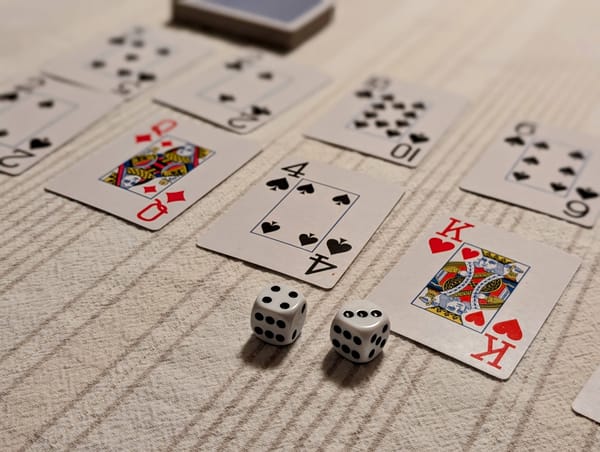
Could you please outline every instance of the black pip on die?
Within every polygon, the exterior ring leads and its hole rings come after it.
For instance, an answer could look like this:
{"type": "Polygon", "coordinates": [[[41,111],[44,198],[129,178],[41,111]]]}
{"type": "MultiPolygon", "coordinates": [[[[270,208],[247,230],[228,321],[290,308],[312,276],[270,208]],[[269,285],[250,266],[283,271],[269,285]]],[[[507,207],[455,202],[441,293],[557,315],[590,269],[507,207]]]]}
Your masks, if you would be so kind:
{"type": "Polygon", "coordinates": [[[351,302],[340,309],[332,321],[330,332],[331,341],[337,352],[345,358],[357,363],[365,363],[374,359],[382,350],[386,343],[390,333],[390,321],[388,315],[378,306],[367,300],[357,300],[351,302]]]}
{"type": "Polygon", "coordinates": [[[264,289],[258,296],[254,304],[251,315],[251,326],[254,333],[257,337],[268,343],[276,345],[288,345],[295,341],[300,334],[306,317],[306,302],[304,296],[298,291],[284,284],[275,284],[264,289]]]}

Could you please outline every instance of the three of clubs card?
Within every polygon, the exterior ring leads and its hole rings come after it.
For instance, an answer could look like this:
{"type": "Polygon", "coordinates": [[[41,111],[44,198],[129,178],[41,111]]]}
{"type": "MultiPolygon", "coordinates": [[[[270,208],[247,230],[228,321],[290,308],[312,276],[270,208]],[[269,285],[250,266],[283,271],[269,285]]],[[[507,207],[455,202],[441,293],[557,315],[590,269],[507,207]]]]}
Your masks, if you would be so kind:
{"type": "Polygon", "coordinates": [[[396,185],[382,182],[362,174],[340,169],[320,162],[308,162],[296,159],[288,159],[270,172],[266,178],[255,186],[205,232],[198,241],[199,246],[280,272],[323,288],[332,289],[369,239],[402,196],[404,189],[396,185]]]}
{"type": "Polygon", "coordinates": [[[156,115],[151,119],[137,126],[135,132],[122,135],[87,158],[82,160],[49,182],[45,189],[100,209],[150,230],[158,230],[180,214],[259,152],[261,147],[251,141],[237,137],[210,126],[196,123],[179,121],[162,115],[156,115]]]}
{"type": "Polygon", "coordinates": [[[600,151],[595,140],[569,132],[560,131],[531,122],[520,122],[507,128],[489,148],[461,182],[460,187],[465,190],[518,205],[587,227],[593,227],[600,211],[600,151]]]}
{"type": "Polygon", "coordinates": [[[0,173],[19,175],[84,130],[111,110],[122,101],[116,96],[106,95],[58,82],[43,76],[34,76],[4,83],[0,87],[0,173]]]}
{"type": "Polygon", "coordinates": [[[398,82],[385,77],[372,76],[353,93],[343,99],[328,113],[314,124],[306,133],[308,137],[375,156],[385,160],[410,167],[416,167],[423,159],[447,129],[456,121],[466,105],[466,101],[455,95],[431,89],[398,82]]]}
{"type": "Polygon", "coordinates": [[[600,367],[597,369],[587,382],[574,401],[572,407],[574,411],[593,420],[598,423],[600,423],[600,367]]]}
{"type": "Polygon", "coordinates": [[[440,216],[431,223],[424,234],[413,245],[370,295],[369,299],[387,309],[391,319],[393,331],[501,379],[508,379],[531,343],[580,264],[579,258],[543,244],[523,239],[514,234],[458,216],[440,216]]]}
{"type": "Polygon", "coordinates": [[[259,53],[251,53],[223,63],[207,71],[200,69],[192,73],[186,81],[175,86],[163,88],[155,97],[156,101],[219,125],[237,133],[247,133],[257,128],[309,96],[327,83],[330,79],[315,70],[277,57],[259,53]]]}
{"type": "Polygon", "coordinates": [[[97,39],[74,51],[49,62],[43,67],[43,71],[54,76],[106,92],[111,92],[128,100],[152,85],[184,68],[196,60],[207,55],[210,49],[201,42],[185,34],[167,30],[144,27],[135,27],[122,33],[114,34],[101,39],[97,39]]]}

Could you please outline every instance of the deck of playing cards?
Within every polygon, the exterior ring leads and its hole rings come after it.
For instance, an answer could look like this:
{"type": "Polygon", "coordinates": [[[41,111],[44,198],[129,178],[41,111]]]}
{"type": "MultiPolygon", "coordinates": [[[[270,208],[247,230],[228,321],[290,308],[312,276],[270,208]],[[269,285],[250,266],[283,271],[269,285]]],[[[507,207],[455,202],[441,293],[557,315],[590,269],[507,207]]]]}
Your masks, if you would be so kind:
{"type": "Polygon", "coordinates": [[[207,125],[179,121],[164,115],[157,115],[136,127],[135,131],[124,134],[89,157],[82,160],[53,179],[46,185],[46,190],[62,195],[100,209],[150,230],[158,230],[180,214],[259,152],[260,147],[254,143],[207,125]]]}
{"type": "Polygon", "coordinates": [[[385,183],[362,174],[344,170],[318,162],[309,162],[296,159],[289,159],[270,172],[264,180],[255,186],[205,232],[198,241],[199,246],[265,267],[327,289],[334,286],[403,194],[403,188],[393,184],[385,183]]]}
{"type": "Polygon", "coordinates": [[[419,342],[498,378],[508,379],[531,343],[580,264],[579,258],[553,248],[460,216],[440,216],[432,222],[425,233],[419,238],[378,286],[370,294],[369,299],[387,309],[394,332],[419,342]]]}

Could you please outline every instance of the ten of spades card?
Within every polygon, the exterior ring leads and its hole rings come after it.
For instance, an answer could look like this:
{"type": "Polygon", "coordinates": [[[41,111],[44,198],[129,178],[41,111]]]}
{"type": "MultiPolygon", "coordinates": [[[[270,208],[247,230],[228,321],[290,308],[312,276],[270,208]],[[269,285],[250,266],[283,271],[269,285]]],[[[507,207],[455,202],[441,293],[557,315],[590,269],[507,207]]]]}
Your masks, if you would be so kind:
{"type": "Polygon", "coordinates": [[[523,239],[518,236],[461,216],[443,216],[435,219],[378,286],[369,294],[369,299],[387,309],[391,319],[393,331],[441,352],[498,378],[508,379],[531,343],[580,264],[579,258],[540,243],[523,239]]]}
{"type": "Polygon", "coordinates": [[[460,183],[461,189],[518,205],[587,227],[593,227],[600,211],[600,150],[596,141],[591,138],[569,132],[561,131],[531,122],[525,121],[510,125],[488,149],[460,183]]]}
{"type": "Polygon", "coordinates": [[[574,401],[572,407],[574,411],[593,420],[598,423],[600,423],[600,366],[589,379],[574,401]]]}
{"type": "Polygon", "coordinates": [[[198,246],[259,265],[327,289],[334,286],[403,194],[403,187],[376,180],[362,174],[340,169],[323,163],[292,158],[285,161],[272,170],[265,179],[253,187],[231,209],[218,219],[199,237],[198,246]]]}
{"type": "Polygon", "coordinates": [[[233,136],[213,127],[188,121],[184,122],[162,115],[157,115],[137,126],[134,131],[120,136],[94,154],[76,164],[50,181],[46,186],[47,190],[100,209],[150,230],[158,230],[171,221],[259,152],[260,147],[253,142],[233,136]]]}
{"type": "Polygon", "coordinates": [[[22,173],[74,137],[103,116],[121,102],[117,96],[101,94],[77,87],[57,82],[44,76],[33,76],[5,82],[0,85],[0,173],[15,175],[22,173]]]}
{"type": "Polygon", "coordinates": [[[65,55],[50,61],[43,66],[43,71],[51,75],[83,85],[116,94],[126,99],[132,98],[145,89],[183,69],[194,61],[209,54],[209,49],[200,38],[194,38],[186,34],[163,29],[137,26],[125,31],[97,39],[65,55]]]}
{"type": "Polygon", "coordinates": [[[176,86],[162,88],[155,98],[156,101],[209,121],[238,133],[247,133],[276,117],[310,95],[328,82],[328,78],[314,69],[302,66],[284,59],[261,53],[249,53],[221,64],[207,71],[200,69],[190,74],[190,78],[176,86]]]}
{"type": "Polygon", "coordinates": [[[309,137],[375,156],[388,161],[415,168],[423,159],[448,128],[456,121],[466,105],[466,101],[458,96],[429,88],[394,81],[386,77],[372,76],[350,95],[344,98],[328,113],[317,121],[305,134],[309,137]]]}

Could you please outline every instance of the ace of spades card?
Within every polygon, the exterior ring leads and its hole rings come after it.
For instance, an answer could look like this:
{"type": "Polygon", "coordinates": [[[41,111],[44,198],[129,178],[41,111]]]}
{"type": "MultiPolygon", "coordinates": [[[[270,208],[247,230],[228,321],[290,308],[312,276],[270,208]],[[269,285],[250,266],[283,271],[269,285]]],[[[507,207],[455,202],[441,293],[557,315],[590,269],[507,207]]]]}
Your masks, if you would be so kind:
{"type": "Polygon", "coordinates": [[[0,85],[0,173],[18,176],[91,125],[119,104],[121,100],[115,96],[101,94],[77,87],[57,82],[44,76],[31,76],[5,82],[0,85]]]}
{"type": "Polygon", "coordinates": [[[206,56],[210,51],[199,38],[194,38],[185,34],[163,29],[137,26],[125,31],[97,39],[65,55],[50,61],[43,66],[43,71],[53,76],[103,91],[116,94],[126,99],[131,98],[163,79],[180,71],[197,59],[206,56]]]}
{"type": "Polygon", "coordinates": [[[122,135],[87,158],[82,160],[53,179],[46,185],[46,190],[100,209],[150,230],[158,230],[171,221],[259,152],[260,147],[251,141],[236,137],[208,125],[179,121],[163,115],[158,115],[136,126],[135,130],[122,135]]]}
{"type": "Polygon", "coordinates": [[[464,190],[515,204],[587,227],[593,227],[600,211],[600,150],[596,141],[588,137],[543,126],[533,122],[523,121],[509,126],[493,143],[461,182],[460,187],[464,190]]]}
{"type": "Polygon", "coordinates": [[[456,121],[466,105],[466,101],[455,95],[427,88],[394,81],[386,77],[372,76],[351,94],[343,99],[329,112],[315,123],[306,133],[308,137],[375,156],[391,162],[415,168],[423,159],[448,128],[456,121]]]}
{"type": "Polygon", "coordinates": [[[222,63],[208,71],[200,69],[190,74],[190,78],[176,86],[162,88],[155,98],[156,101],[219,125],[237,133],[248,133],[274,118],[309,96],[327,83],[329,79],[312,68],[302,66],[285,59],[261,53],[250,53],[222,63]]]}
{"type": "Polygon", "coordinates": [[[589,418],[600,424],[600,367],[598,367],[577,396],[572,406],[573,410],[580,414],[589,418]]]}
{"type": "Polygon", "coordinates": [[[198,246],[277,271],[326,289],[334,286],[403,194],[404,190],[399,186],[379,181],[365,175],[340,169],[323,163],[292,158],[285,161],[272,170],[265,179],[253,187],[232,208],[213,223],[199,239],[198,246]]]}
{"type": "Polygon", "coordinates": [[[518,236],[461,216],[442,216],[434,220],[378,286],[369,295],[369,299],[387,309],[394,332],[432,348],[500,379],[508,379],[538,332],[580,264],[579,258],[540,243],[523,239],[518,236]]]}

